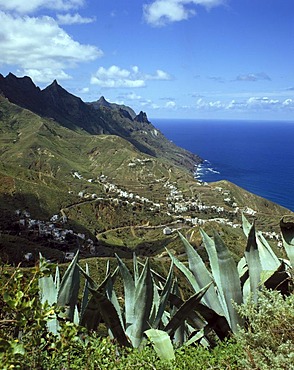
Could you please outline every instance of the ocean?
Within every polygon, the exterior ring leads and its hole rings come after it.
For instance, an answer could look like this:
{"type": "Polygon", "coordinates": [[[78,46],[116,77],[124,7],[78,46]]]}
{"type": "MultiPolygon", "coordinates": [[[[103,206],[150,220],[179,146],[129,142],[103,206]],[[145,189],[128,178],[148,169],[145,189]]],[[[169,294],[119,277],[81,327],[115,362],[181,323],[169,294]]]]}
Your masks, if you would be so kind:
{"type": "Polygon", "coordinates": [[[203,181],[210,182],[224,179],[230,181],[251,192],[268,199],[294,211],[294,122],[250,121],[198,120],[168,119],[153,119],[152,122],[165,136],[176,144],[198,155],[206,161],[198,170],[195,176],[203,181]]]}

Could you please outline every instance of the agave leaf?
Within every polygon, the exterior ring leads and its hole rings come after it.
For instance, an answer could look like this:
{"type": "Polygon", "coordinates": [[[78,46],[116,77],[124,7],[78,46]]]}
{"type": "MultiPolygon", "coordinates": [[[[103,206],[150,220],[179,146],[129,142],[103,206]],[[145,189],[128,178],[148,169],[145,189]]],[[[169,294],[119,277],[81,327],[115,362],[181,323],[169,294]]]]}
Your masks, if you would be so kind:
{"type": "MultiPolygon", "coordinates": [[[[195,311],[190,313],[188,318],[194,323],[194,317],[190,315],[199,314],[207,322],[202,322],[202,325],[198,325],[198,320],[195,328],[199,329],[203,328],[207,323],[212,330],[214,330],[218,337],[222,340],[229,336],[231,330],[225,317],[217,314],[211,309],[201,303],[196,303],[194,309],[195,311]]],[[[185,303],[177,296],[173,294],[170,294],[169,301],[174,305],[179,308],[185,303]]]]}
{"type": "MultiPolygon", "coordinates": [[[[185,346],[188,346],[195,343],[196,342],[200,342],[204,337],[204,330],[202,330],[204,329],[200,330],[194,334],[185,342],[185,346]]],[[[208,342],[208,346],[209,348],[209,344],[208,342]]]]}
{"type": "Polygon", "coordinates": [[[291,264],[292,268],[294,268],[294,220],[292,216],[286,216],[281,219],[280,223],[281,233],[282,231],[283,243],[284,247],[291,264]]]}
{"type": "MultiPolygon", "coordinates": [[[[82,299],[81,304],[81,308],[80,312],[81,318],[83,315],[88,302],[89,298],[89,288],[88,290],[89,285],[89,281],[86,279],[85,278],[85,282],[84,286],[82,299]]],[[[85,273],[89,276],[89,267],[87,263],[86,262],[85,271],[86,269],[85,273]]]]}
{"type": "Polygon", "coordinates": [[[246,237],[248,237],[249,234],[251,229],[252,225],[247,219],[242,212],[242,223],[243,231],[246,237]]]}
{"type": "Polygon", "coordinates": [[[245,282],[249,275],[249,272],[247,262],[245,256],[243,256],[239,261],[237,265],[237,268],[241,284],[241,286],[243,286],[245,282]]]}
{"type": "MultiPolygon", "coordinates": [[[[243,301],[244,303],[248,301],[252,296],[251,295],[251,291],[249,275],[248,276],[244,283],[242,287],[243,301]]],[[[261,273],[261,279],[262,277],[262,271],[261,273]]]]}
{"type": "Polygon", "coordinates": [[[80,325],[86,327],[88,330],[95,331],[97,330],[102,318],[101,315],[100,310],[99,312],[100,307],[98,303],[98,299],[94,296],[92,296],[88,302],[88,303],[83,312],[80,319],[80,325]]]}
{"type": "Polygon", "coordinates": [[[113,288],[113,281],[110,277],[110,279],[108,279],[106,286],[106,293],[108,298],[112,303],[116,310],[121,323],[122,328],[125,330],[125,326],[124,323],[120,306],[118,301],[117,296],[113,288]]]}
{"type": "MultiPolygon", "coordinates": [[[[197,252],[188,241],[184,236],[179,233],[181,239],[184,245],[185,249],[188,259],[189,264],[189,268],[195,278],[196,282],[193,287],[196,292],[213,281],[211,274],[207,269],[202,259],[197,252]]],[[[219,314],[223,314],[223,310],[220,304],[219,299],[216,293],[213,285],[211,285],[203,298],[203,303],[207,305],[207,306],[211,308],[219,314]]]]}
{"type": "Polygon", "coordinates": [[[209,258],[213,276],[219,293],[221,303],[226,317],[231,329],[235,333],[238,329],[238,325],[243,326],[243,321],[236,309],[233,303],[242,304],[242,294],[240,281],[236,265],[228,249],[222,240],[216,232],[214,234],[214,242],[202,229],[201,231],[205,247],[207,251],[209,258]]]}
{"type": "Polygon", "coordinates": [[[80,280],[79,268],[77,263],[78,259],[78,251],[75,256],[66,270],[61,282],[59,292],[58,291],[57,304],[67,308],[66,316],[72,321],[74,317],[74,312],[76,304],[77,304],[79,288],[80,280]]]}
{"type": "Polygon", "coordinates": [[[258,247],[262,269],[270,271],[271,270],[275,271],[276,270],[280,267],[281,263],[281,262],[275,254],[270,246],[266,240],[261,233],[262,232],[257,232],[256,235],[256,239],[258,247]]]}
{"type": "MultiPolygon", "coordinates": [[[[57,300],[58,291],[54,283],[52,275],[48,276],[44,276],[40,278],[38,282],[39,284],[39,288],[40,300],[43,305],[46,302],[50,305],[56,304],[57,300]]],[[[53,314],[53,317],[47,321],[46,325],[48,329],[48,331],[56,335],[58,335],[59,325],[59,323],[57,319],[56,314],[53,314]]]]}
{"type": "Polygon", "coordinates": [[[160,299],[156,317],[153,323],[152,321],[151,324],[153,328],[157,328],[158,327],[163,315],[164,311],[165,311],[169,296],[170,293],[173,285],[173,263],[172,261],[166,283],[161,294],[160,295],[160,299]]]}
{"type": "MultiPolygon", "coordinates": [[[[178,328],[177,328],[174,334],[173,343],[177,346],[182,346],[185,341],[185,331],[186,325],[188,328],[188,324],[186,319],[178,328]]],[[[191,319],[192,322],[193,320],[193,325],[197,327],[202,327],[203,322],[202,321],[193,311],[189,314],[187,319],[191,319]]],[[[180,292],[177,280],[175,279],[172,289],[172,293],[180,297],[180,292]]],[[[174,304],[172,307],[171,316],[175,315],[175,314],[177,310],[184,302],[177,307],[174,304]]],[[[167,322],[165,326],[169,323],[167,322]]]]}
{"type": "Polygon", "coordinates": [[[192,272],[181,262],[170,252],[166,249],[173,263],[184,275],[189,282],[192,287],[193,287],[195,291],[200,289],[199,288],[199,287],[196,279],[192,272]]]}
{"type": "Polygon", "coordinates": [[[168,324],[164,329],[167,333],[168,332],[171,337],[173,336],[177,328],[186,320],[190,313],[192,311],[195,309],[195,305],[200,302],[200,301],[204,295],[207,291],[209,287],[212,283],[209,283],[209,284],[193,295],[186,301],[184,303],[177,311],[173,316],[168,324]]]}
{"type": "MultiPolygon", "coordinates": [[[[166,278],[161,275],[156,271],[151,268],[150,269],[152,274],[155,279],[156,277],[156,281],[157,281],[161,284],[165,284],[166,280],[166,278]]],[[[138,261],[137,260],[137,264],[143,267],[144,267],[144,264],[142,262],[138,261]]]]}
{"type": "Polygon", "coordinates": [[[57,298],[58,292],[56,287],[54,283],[52,275],[48,276],[44,276],[40,278],[39,279],[39,290],[41,303],[43,304],[47,301],[49,305],[53,305],[57,302],[57,298]]]}
{"type": "Polygon", "coordinates": [[[89,288],[95,299],[95,310],[99,309],[98,310],[103,320],[107,327],[111,332],[113,336],[120,344],[125,346],[129,346],[130,344],[126,336],[116,309],[112,303],[105,295],[98,291],[93,289],[89,288]]]}
{"type": "Polygon", "coordinates": [[[156,352],[161,360],[168,360],[166,361],[174,360],[175,358],[174,350],[169,336],[167,333],[161,330],[155,329],[149,329],[144,332],[151,341],[156,352]]]}
{"type": "Polygon", "coordinates": [[[73,323],[77,325],[79,325],[79,320],[80,322],[79,317],[79,313],[78,308],[79,307],[75,306],[73,319],[73,323]]]}
{"type": "Polygon", "coordinates": [[[123,280],[125,300],[125,314],[126,328],[134,323],[136,319],[135,316],[134,304],[135,300],[135,283],[132,276],[130,272],[122,260],[116,255],[117,260],[118,262],[119,270],[122,276],[123,280]]]}
{"type": "Polygon", "coordinates": [[[153,290],[154,292],[153,282],[149,262],[149,260],[147,259],[142,272],[135,288],[135,298],[132,303],[134,312],[134,320],[133,324],[126,328],[126,332],[135,348],[138,348],[143,338],[143,334],[145,330],[149,327],[149,319],[153,302],[153,290]]]}
{"type": "Polygon", "coordinates": [[[280,290],[283,294],[288,295],[290,292],[290,275],[287,270],[287,267],[283,261],[282,262],[279,268],[275,271],[265,271],[263,272],[261,277],[262,281],[266,287],[266,288],[271,289],[280,290]]]}
{"type": "Polygon", "coordinates": [[[248,235],[247,244],[245,252],[245,257],[248,265],[249,273],[250,289],[253,300],[257,303],[257,296],[261,280],[261,275],[262,269],[257,242],[256,243],[256,238],[255,225],[253,224],[250,230],[248,235]]]}
{"type": "Polygon", "coordinates": [[[58,292],[60,288],[60,273],[58,265],[56,266],[55,275],[54,283],[55,285],[58,292]]]}
{"type": "Polygon", "coordinates": [[[154,290],[153,293],[153,302],[149,319],[149,323],[151,327],[155,328],[159,328],[159,326],[160,322],[159,320],[159,324],[154,324],[160,304],[161,297],[160,296],[160,289],[156,284],[152,275],[153,281],[154,290]]]}
{"type": "MultiPolygon", "coordinates": [[[[182,272],[193,288],[195,292],[199,291],[203,286],[200,286],[197,281],[195,276],[193,274],[187,267],[168,251],[169,254],[175,266],[182,272]]],[[[223,310],[220,304],[219,299],[213,287],[211,286],[206,294],[210,294],[208,299],[205,295],[203,298],[203,302],[209,307],[216,311],[219,315],[223,315],[223,310]],[[212,307],[208,306],[210,304],[212,307]]],[[[201,276],[197,274],[201,282],[201,276]]],[[[213,279],[211,278],[210,282],[213,282],[213,279]]]]}
{"type": "Polygon", "coordinates": [[[135,252],[133,255],[133,265],[134,275],[134,279],[135,285],[136,285],[139,278],[139,271],[137,258],[135,252]]]}
{"type": "MultiPolygon", "coordinates": [[[[93,293],[90,299],[81,314],[80,321],[80,325],[85,326],[89,330],[97,330],[97,329],[102,318],[100,311],[99,301],[93,293]]],[[[108,280],[112,280],[113,284],[113,274],[111,275],[109,271],[109,273],[101,284],[97,285],[92,278],[88,275],[86,271],[83,270],[81,266],[78,267],[88,283],[88,290],[92,292],[95,291],[99,292],[101,294],[105,294],[104,292],[107,286],[108,280]]]]}

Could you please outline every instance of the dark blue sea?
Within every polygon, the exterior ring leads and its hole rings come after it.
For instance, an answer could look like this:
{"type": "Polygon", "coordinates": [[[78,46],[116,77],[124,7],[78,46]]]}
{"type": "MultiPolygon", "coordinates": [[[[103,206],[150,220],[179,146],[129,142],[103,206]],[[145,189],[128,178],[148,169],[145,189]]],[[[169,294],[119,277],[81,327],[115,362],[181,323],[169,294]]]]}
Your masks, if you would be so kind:
{"type": "Polygon", "coordinates": [[[209,182],[225,179],[238,185],[251,192],[266,198],[294,211],[294,122],[238,121],[210,120],[153,119],[152,122],[165,136],[176,144],[198,155],[206,161],[196,175],[201,180],[209,182]]]}

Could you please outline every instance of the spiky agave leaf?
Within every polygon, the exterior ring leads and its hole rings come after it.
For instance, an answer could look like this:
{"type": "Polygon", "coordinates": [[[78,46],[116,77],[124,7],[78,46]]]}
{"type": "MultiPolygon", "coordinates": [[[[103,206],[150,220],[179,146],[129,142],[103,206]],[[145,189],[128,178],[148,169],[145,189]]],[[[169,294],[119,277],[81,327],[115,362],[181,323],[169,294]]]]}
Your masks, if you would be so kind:
{"type": "MultiPolygon", "coordinates": [[[[58,291],[53,280],[53,279],[52,275],[48,276],[44,276],[39,279],[39,290],[41,303],[44,304],[47,302],[50,305],[56,304],[57,300],[58,291]]],[[[58,335],[59,327],[58,319],[57,318],[55,313],[54,313],[52,318],[48,320],[46,324],[49,332],[54,333],[52,334],[58,335]]]]}
{"type": "Polygon", "coordinates": [[[110,300],[106,296],[106,295],[97,290],[92,290],[94,289],[89,288],[95,300],[95,310],[98,310],[100,315],[107,327],[111,332],[113,336],[121,345],[126,346],[130,346],[130,344],[123,327],[122,327],[120,318],[116,309],[110,300]]]}
{"type": "Polygon", "coordinates": [[[216,232],[214,234],[214,241],[202,230],[200,230],[206,250],[208,254],[212,272],[219,294],[221,304],[228,322],[233,332],[237,331],[239,326],[243,326],[243,320],[235,308],[235,304],[241,304],[243,301],[240,280],[235,262],[228,249],[222,240],[216,232]]]}
{"type": "MultiPolygon", "coordinates": [[[[86,308],[87,304],[88,304],[89,296],[89,282],[86,278],[85,281],[84,287],[83,291],[83,294],[81,302],[80,317],[82,317],[86,308]]],[[[89,267],[87,263],[86,264],[85,268],[85,272],[89,277],[89,267]]]]}
{"type": "Polygon", "coordinates": [[[176,312],[171,318],[170,322],[168,324],[164,329],[164,331],[168,332],[172,338],[177,328],[186,320],[189,315],[195,308],[196,304],[200,302],[202,298],[207,291],[212,282],[193,295],[186,301],[183,304],[176,312]]]}
{"type": "Polygon", "coordinates": [[[125,330],[125,325],[123,320],[121,308],[119,304],[118,299],[113,286],[113,280],[111,277],[107,282],[105,287],[106,291],[106,294],[108,298],[111,302],[116,310],[122,326],[123,330],[125,330]]]}
{"type": "Polygon", "coordinates": [[[147,336],[151,341],[156,352],[161,360],[168,360],[166,361],[174,360],[175,358],[174,350],[169,336],[166,332],[161,330],[155,329],[152,328],[145,331],[145,333],[147,336]]]}
{"type": "MultiPolygon", "coordinates": [[[[255,230],[255,236],[259,254],[261,264],[263,272],[264,271],[270,271],[274,272],[275,271],[279,268],[281,263],[266,240],[263,236],[261,232],[256,232],[255,230]]],[[[250,231],[253,225],[249,223],[249,221],[244,217],[246,216],[242,215],[243,225],[243,229],[246,236],[248,237],[250,231]]]]}
{"type": "Polygon", "coordinates": [[[57,304],[62,307],[66,307],[66,316],[73,322],[75,308],[77,304],[79,289],[80,281],[80,277],[79,268],[77,263],[78,259],[78,252],[77,252],[67,269],[64,275],[60,284],[60,288],[58,292],[57,304]]]}
{"type": "MultiPolygon", "coordinates": [[[[188,319],[190,324],[197,329],[202,329],[207,325],[213,330],[214,330],[218,337],[222,340],[229,336],[231,330],[229,325],[225,317],[217,314],[217,313],[208,307],[204,305],[200,302],[197,302],[194,307],[194,311],[190,312],[187,319],[188,319]],[[200,316],[203,318],[201,322],[200,316]]],[[[184,301],[175,294],[170,294],[169,301],[174,305],[179,308],[184,304],[184,301]]]]}
{"type": "Polygon", "coordinates": [[[173,286],[173,263],[171,263],[169,273],[167,277],[166,282],[162,291],[160,294],[158,307],[155,319],[149,324],[151,324],[153,328],[157,328],[159,325],[162,319],[162,317],[166,308],[169,296],[173,286]]]}
{"type": "Polygon", "coordinates": [[[290,216],[284,216],[280,221],[280,226],[282,234],[284,247],[291,264],[292,268],[294,268],[294,218],[290,216]]]}
{"type": "Polygon", "coordinates": [[[117,254],[116,256],[118,263],[119,270],[123,280],[124,289],[125,309],[125,321],[126,329],[134,323],[136,319],[135,317],[134,304],[136,297],[135,298],[136,288],[135,283],[133,278],[129,270],[125,264],[119,257],[117,254]]]}
{"type": "MultiPolygon", "coordinates": [[[[193,273],[195,280],[191,280],[195,293],[201,289],[213,281],[212,275],[207,269],[202,259],[197,252],[184,236],[180,232],[179,235],[183,243],[188,259],[189,266],[189,270],[193,273]]],[[[202,302],[219,314],[223,314],[223,310],[220,303],[214,287],[215,286],[211,285],[208,290],[204,297],[202,302]]],[[[186,276],[188,279],[187,270],[183,266],[179,266],[182,263],[178,263],[178,267],[186,276]]]]}
{"type": "Polygon", "coordinates": [[[242,212],[242,225],[243,231],[246,237],[248,237],[249,234],[251,229],[252,225],[247,219],[242,212]]]}
{"type": "Polygon", "coordinates": [[[149,263],[149,259],[147,259],[145,263],[144,268],[137,282],[135,289],[135,298],[132,303],[134,315],[134,322],[130,326],[126,328],[126,333],[130,339],[134,347],[137,348],[139,347],[142,341],[144,332],[149,327],[149,320],[153,303],[153,291],[154,289],[152,276],[149,263]]]}
{"type": "Polygon", "coordinates": [[[281,262],[275,254],[269,244],[264,237],[261,232],[257,232],[256,234],[256,238],[260,257],[261,264],[264,271],[270,271],[274,272],[275,271],[280,267],[281,263],[281,262]]]}
{"type": "Polygon", "coordinates": [[[259,253],[258,247],[256,239],[255,225],[253,224],[249,232],[247,242],[245,253],[245,257],[246,259],[249,271],[249,275],[250,291],[251,295],[255,302],[257,301],[258,291],[260,286],[261,280],[261,276],[262,268],[259,253]]]}
{"type": "MultiPolygon", "coordinates": [[[[100,323],[102,319],[100,308],[99,299],[93,293],[91,297],[88,301],[83,311],[80,316],[80,325],[85,326],[89,330],[97,330],[100,323]]],[[[105,295],[106,287],[108,283],[108,280],[112,279],[112,285],[115,276],[117,272],[117,268],[112,275],[109,270],[108,274],[100,285],[96,284],[96,282],[86,273],[80,265],[79,267],[80,271],[84,276],[88,284],[88,290],[92,292],[95,291],[99,292],[103,295],[105,295]]]]}
{"type": "MultiPolygon", "coordinates": [[[[185,320],[176,330],[174,334],[173,343],[178,346],[182,346],[185,341],[185,330],[188,325],[188,320],[185,320]]],[[[189,314],[187,319],[192,316],[193,324],[194,324],[198,327],[202,327],[202,324],[204,327],[204,325],[203,321],[192,312],[192,313],[189,314]]],[[[175,279],[172,289],[172,293],[179,297],[180,297],[180,292],[178,284],[177,279],[175,279]]],[[[172,317],[176,312],[182,305],[184,302],[182,304],[178,306],[172,305],[171,309],[172,308],[170,317],[172,317]]],[[[168,324],[167,322],[165,326],[168,324]]]]}

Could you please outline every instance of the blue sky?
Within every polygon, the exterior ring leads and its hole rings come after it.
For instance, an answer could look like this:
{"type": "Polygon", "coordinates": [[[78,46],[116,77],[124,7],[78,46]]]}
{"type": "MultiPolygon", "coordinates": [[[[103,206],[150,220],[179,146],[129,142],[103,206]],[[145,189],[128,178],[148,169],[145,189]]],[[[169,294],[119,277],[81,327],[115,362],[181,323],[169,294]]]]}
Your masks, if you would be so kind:
{"type": "Polygon", "coordinates": [[[29,75],[38,86],[45,87],[56,78],[62,86],[85,101],[95,101],[103,94],[108,101],[129,105],[137,112],[144,109],[149,117],[162,118],[285,120],[294,120],[294,0],[91,0],[0,0],[0,72],[5,75],[11,72],[19,76],[29,75]]]}

